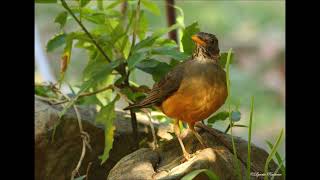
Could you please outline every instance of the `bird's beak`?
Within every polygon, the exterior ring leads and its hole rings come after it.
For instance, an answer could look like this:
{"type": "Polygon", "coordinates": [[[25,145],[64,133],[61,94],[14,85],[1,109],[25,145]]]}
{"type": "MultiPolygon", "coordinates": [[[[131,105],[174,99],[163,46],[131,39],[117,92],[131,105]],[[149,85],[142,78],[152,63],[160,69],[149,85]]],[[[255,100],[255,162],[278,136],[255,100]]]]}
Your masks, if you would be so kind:
{"type": "Polygon", "coordinates": [[[205,45],[207,44],[196,35],[193,35],[192,38],[193,41],[199,45],[205,45]]]}

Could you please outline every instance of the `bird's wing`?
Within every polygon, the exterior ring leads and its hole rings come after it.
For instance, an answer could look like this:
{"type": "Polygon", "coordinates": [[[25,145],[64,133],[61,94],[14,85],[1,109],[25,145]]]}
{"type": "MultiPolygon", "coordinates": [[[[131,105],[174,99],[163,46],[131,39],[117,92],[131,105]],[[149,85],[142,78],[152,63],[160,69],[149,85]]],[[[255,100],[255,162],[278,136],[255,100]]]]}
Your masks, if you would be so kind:
{"type": "Polygon", "coordinates": [[[189,61],[184,61],[184,62],[178,65],[166,74],[160,81],[156,83],[148,94],[146,98],[142,100],[142,101],[127,107],[125,110],[127,109],[136,108],[140,108],[148,106],[154,104],[159,104],[176,91],[177,91],[180,86],[181,82],[183,78],[185,64],[189,61]]]}

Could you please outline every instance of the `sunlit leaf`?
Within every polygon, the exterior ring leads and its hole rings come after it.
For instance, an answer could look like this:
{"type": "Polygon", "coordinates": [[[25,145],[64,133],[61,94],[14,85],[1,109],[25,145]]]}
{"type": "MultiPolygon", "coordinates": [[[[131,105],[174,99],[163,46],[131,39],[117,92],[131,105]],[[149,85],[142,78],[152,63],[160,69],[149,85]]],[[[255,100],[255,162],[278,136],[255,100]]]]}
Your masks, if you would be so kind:
{"type": "Polygon", "coordinates": [[[115,127],[113,124],[114,120],[116,116],[115,107],[115,103],[119,98],[119,96],[117,96],[114,100],[107,105],[101,108],[99,112],[96,117],[96,123],[104,125],[105,137],[105,141],[104,150],[103,154],[99,157],[101,160],[101,166],[109,157],[109,153],[112,148],[114,139],[114,133],[115,127]]]}
{"type": "Polygon", "coordinates": [[[195,45],[191,38],[191,36],[199,32],[200,30],[199,26],[197,22],[194,23],[186,27],[183,32],[183,36],[181,41],[183,45],[183,49],[185,53],[191,55],[193,50],[194,48],[195,50],[195,45]]]}
{"type": "Polygon", "coordinates": [[[45,51],[50,52],[63,45],[64,43],[65,45],[66,40],[65,42],[66,34],[64,33],[60,33],[55,35],[47,42],[46,49],[47,50],[45,51]]]}

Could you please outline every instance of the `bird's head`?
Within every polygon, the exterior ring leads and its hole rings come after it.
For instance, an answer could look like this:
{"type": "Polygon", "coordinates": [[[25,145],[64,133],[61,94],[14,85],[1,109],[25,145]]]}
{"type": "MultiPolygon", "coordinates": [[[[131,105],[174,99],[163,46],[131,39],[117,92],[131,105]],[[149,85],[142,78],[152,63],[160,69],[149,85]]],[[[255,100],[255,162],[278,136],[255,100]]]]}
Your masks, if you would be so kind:
{"type": "Polygon", "coordinates": [[[193,41],[194,41],[196,45],[196,49],[194,51],[193,56],[195,57],[202,56],[206,57],[210,59],[217,57],[219,57],[219,53],[220,51],[219,47],[218,40],[215,35],[208,33],[203,32],[199,32],[191,37],[193,41]]]}

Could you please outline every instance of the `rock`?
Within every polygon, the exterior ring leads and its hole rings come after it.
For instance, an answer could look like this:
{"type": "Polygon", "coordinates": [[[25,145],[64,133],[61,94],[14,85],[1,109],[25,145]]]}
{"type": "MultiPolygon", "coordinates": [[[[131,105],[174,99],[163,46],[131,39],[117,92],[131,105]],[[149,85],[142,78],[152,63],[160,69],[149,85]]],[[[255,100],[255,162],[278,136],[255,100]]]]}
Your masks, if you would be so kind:
{"type": "MultiPolygon", "coordinates": [[[[58,114],[61,109],[61,106],[53,106],[36,98],[35,101],[35,174],[36,180],[43,180],[41,179],[51,180],[70,179],[73,170],[79,161],[82,149],[82,141],[75,112],[72,108],[65,114],[58,125],[55,132],[54,141],[52,141],[52,138],[54,127],[58,121],[58,114]]],[[[118,111],[114,124],[116,128],[115,133],[113,147],[110,153],[110,158],[101,166],[99,156],[103,154],[104,146],[104,132],[103,127],[98,126],[94,123],[96,111],[94,107],[83,107],[79,106],[83,128],[90,136],[92,151],[87,150],[85,157],[80,168],[79,175],[85,175],[87,170],[88,164],[92,163],[88,174],[88,178],[97,180],[106,179],[109,171],[122,157],[134,151],[134,140],[132,135],[131,122],[128,115],[124,112],[118,111]]],[[[138,123],[139,135],[141,138],[148,137],[150,141],[152,138],[147,121],[139,120],[138,123]]],[[[141,146],[150,147],[147,143],[145,143],[141,146]]]]}
{"type": "MultiPolygon", "coordinates": [[[[231,136],[214,129],[208,127],[198,122],[197,126],[197,130],[203,138],[209,147],[204,149],[201,146],[201,145],[189,130],[184,131],[181,135],[185,145],[186,149],[189,153],[193,153],[193,157],[189,160],[183,163],[182,164],[183,159],[182,152],[177,139],[175,138],[161,145],[161,147],[155,151],[148,149],[141,149],[124,157],[113,167],[108,176],[108,180],[129,180],[133,178],[142,179],[173,180],[180,179],[188,173],[198,169],[210,169],[222,180],[231,180],[238,179],[231,141],[231,136]],[[144,167],[147,173],[141,173],[140,165],[144,167]],[[148,154],[147,157],[143,155],[148,154]],[[153,161],[158,160],[157,163],[153,161]],[[140,176],[137,174],[143,174],[140,176]]],[[[256,172],[263,173],[264,164],[269,154],[264,150],[252,144],[251,149],[251,172],[256,172]]],[[[246,141],[238,137],[234,137],[239,161],[240,170],[242,175],[242,179],[246,179],[247,143],[246,141]]],[[[269,172],[273,172],[278,168],[274,161],[271,161],[269,165],[269,172]]],[[[207,179],[205,175],[201,174],[195,179],[207,179]]],[[[263,179],[263,177],[251,176],[251,179],[263,179]]],[[[279,176],[274,179],[281,179],[279,176]]]]}

